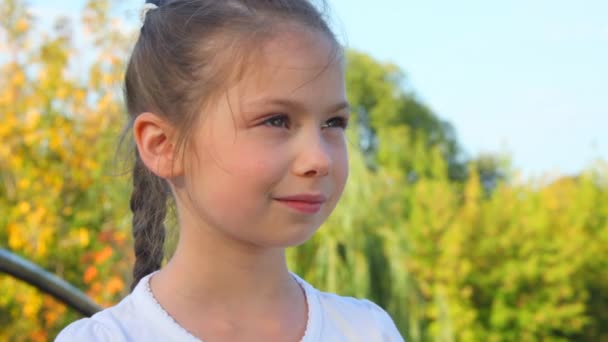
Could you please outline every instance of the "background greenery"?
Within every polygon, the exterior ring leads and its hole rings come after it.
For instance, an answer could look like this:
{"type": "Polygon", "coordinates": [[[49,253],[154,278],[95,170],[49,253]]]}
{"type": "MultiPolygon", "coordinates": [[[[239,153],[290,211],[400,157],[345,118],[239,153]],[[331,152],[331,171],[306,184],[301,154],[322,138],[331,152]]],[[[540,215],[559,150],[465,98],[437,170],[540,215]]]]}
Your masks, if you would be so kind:
{"type": "MultiPolygon", "coordinates": [[[[396,66],[382,63],[359,51],[348,51],[347,85],[354,118],[350,131],[351,178],[341,203],[322,229],[307,244],[289,251],[290,267],[320,289],[372,299],[389,311],[407,341],[608,341],[608,164],[600,162],[578,175],[549,181],[528,181],[519,179],[507,156],[486,155],[465,159],[453,128],[402,87],[403,73],[396,66]]],[[[0,7],[0,244],[76,285],[105,307],[114,304],[127,293],[133,259],[128,206],[129,182],[127,165],[115,157],[118,136],[126,117],[122,106],[120,85],[125,60],[136,33],[120,32],[107,0],[89,1],[78,24],[59,18],[52,33],[36,29],[23,0],[4,0],[0,7]],[[73,67],[85,54],[73,44],[73,30],[84,30],[93,47],[85,53],[94,57],[85,69],[73,67]]],[[[53,338],[66,324],[80,317],[62,304],[5,275],[0,275],[0,340],[43,341],[53,338]]]]}

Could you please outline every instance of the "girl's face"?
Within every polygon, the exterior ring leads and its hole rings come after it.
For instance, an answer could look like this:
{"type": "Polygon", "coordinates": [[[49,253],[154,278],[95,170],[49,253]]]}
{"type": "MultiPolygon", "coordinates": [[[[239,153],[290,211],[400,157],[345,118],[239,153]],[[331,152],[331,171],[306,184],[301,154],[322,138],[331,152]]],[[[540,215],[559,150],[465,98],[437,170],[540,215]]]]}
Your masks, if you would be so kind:
{"type": "Polygon", "coordinates": [[[308,239],[330,214],[342,193],[348,174],[347,152],[344,129],[349,115],[348,105],[346,101],[343,66],[340,60],[331,59],[333,48],[329,40],[319,33],[303,31],[281,34],[263,46],[262,57],[211,107],[204,110],[192,138],[193,155],[186,154],[186,182],[184,186],[190,196],[186,206],[179,204],[185,198],[178,199],[181,226],[192,231],[203,229],[223,237],[260,247],[283,247],[299,244],[308,239]]]}

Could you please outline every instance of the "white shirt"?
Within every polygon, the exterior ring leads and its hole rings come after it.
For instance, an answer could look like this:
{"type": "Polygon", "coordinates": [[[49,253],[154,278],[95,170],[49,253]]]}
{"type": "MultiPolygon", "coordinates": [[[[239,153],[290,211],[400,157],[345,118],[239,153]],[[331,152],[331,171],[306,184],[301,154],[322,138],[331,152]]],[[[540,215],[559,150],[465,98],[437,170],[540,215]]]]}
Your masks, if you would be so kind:
{"type": "MultiPolygon", "coordinates": [[[[202,342],[178,324],[158,303],[151,292],[149,284],[150,275],[143,277],[132,292],[116,305],[98,312],[90,318],[83,318],[68,325],[56,338],[55,342],[78,341],[110,341],[114,342],[133,341],[159,341],[202,342]]],[[[404,341],[390,317],[382,308],[370,301],[340,296],[319,291],[298,276],[292,273],[304,290],[308,306],[308,319],[305,333],[300,342],[319,342],[324,341],[339,342],[344,341],[353,342],[357,341],[374,342],[400,342],[404,341]]]]}

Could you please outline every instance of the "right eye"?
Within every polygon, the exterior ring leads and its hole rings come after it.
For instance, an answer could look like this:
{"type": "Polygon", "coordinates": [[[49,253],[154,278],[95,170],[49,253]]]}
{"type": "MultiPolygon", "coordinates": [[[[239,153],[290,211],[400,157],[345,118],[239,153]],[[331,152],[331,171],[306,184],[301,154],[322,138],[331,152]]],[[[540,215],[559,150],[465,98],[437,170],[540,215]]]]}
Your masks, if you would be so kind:
{"type": "Polygon", "coordinates": [[[263,125],[271,127],[285,128],[289,128],[289,120],[287,116],[288,115],[283,114],[281,115],[277,115],[269,118],[262,122],[263,125]]]}

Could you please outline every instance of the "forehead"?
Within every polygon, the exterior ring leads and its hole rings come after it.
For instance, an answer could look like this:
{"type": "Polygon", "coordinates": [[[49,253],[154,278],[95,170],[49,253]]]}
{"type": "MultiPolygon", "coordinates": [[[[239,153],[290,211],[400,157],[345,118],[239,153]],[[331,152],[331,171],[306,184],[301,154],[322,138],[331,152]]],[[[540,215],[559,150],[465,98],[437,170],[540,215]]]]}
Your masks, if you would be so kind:
{"type": "Polygon", "coordinates": [[[343,63],[339,48],[323,34],[318,32],[304,29],[293,28],[276,35],[261,45],[257,55],[249,60],[241,77],[235,85],[241,95],[251,95],[256,94],[263,97],[264,93],[282,94],[288,97],[308,86],[323,87],[325,92],[334,90],[342,93],[344,85],[343,63]]]}
{"type": "Polygon", "coordinates": [[[259,62],[264,65],[277,67],[314,69],[325,67],[329,63],[337,61],[336,54],[338,50],[333,42],[324,34],[318,31],[294,26],[286,29],[280,33],[276,34],[262,45],[259,62]]]}

